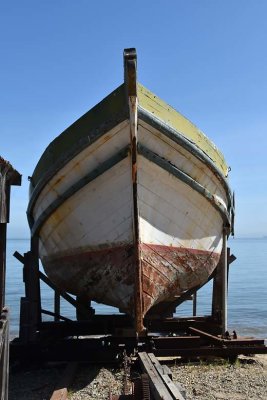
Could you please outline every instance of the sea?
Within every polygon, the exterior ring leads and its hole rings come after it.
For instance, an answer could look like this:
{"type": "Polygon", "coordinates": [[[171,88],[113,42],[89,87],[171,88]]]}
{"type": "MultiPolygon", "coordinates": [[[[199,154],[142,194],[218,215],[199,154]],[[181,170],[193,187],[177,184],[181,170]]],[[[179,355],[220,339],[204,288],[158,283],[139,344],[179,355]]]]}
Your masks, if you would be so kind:
{"type": "MultiPolygon", "coordinates": [[[[238,335],[251,336],[259,338],[267,339],[267,237],[262,238],[235,238],[229,240],[228,246],[231,250],[231,254],[235,255],[236,259],[230,266],[229,273],[228,316],[228,331],[236,330],[238,335]]],[[[19,332],[19,320],[20,298],[25,296],[22,271],[23,266],[13,255],[16,250],[22,255],[29,250],[30,242],[26,239],[9,239],[7,242],[7,259],[6,292],[5,304],[10,308],[10,335],[12,339],[17,336],[19,332]]],[[[197,316],[210,315],[211,311],[212,282],[208,282],[204,287],[199,290],[197,298],[197,316]]],[[[42,302],[42,308],[48,310],[53,311],[53,291],[43,283],[41,284],[42,302]]],[[[192,316],[192,301],[186,301],[176,309],[176,316],[192,316]]],[[[92,305],[98,314],[115,314],[119,313],[118,309],[105,305],[94,303],[92,305]]],[[[62,299],[61,304],[61,314],[71,319],[75,319],[75,309],[68,303],[62,299]]],[[[43,316],[44,320],[51,320],[51,317],[43,316]]]]}

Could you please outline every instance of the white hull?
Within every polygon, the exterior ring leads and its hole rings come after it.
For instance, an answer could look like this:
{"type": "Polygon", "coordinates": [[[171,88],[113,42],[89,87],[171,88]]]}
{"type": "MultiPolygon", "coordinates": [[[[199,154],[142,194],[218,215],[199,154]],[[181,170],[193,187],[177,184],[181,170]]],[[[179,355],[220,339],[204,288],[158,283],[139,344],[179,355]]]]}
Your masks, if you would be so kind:
{"type": "Polygon", "coordinates": [[[125,52],[125,83],[118,88],[72,125],[50,144],[37,164],[31,182],[31,195],[28,211],[28,216],[32,235],[39,238],[39,254],[47,274],[53,283],[61,289],[87,300],[93,300],[118,307],[134,317],[136,332],[142,333],[144,329],[143,321],[149,310],[155,310],[157,304],[171,302],[188,291],[203,285],[209,278],[218,264],[222,248],[223,233],[231,231],[233,212],[232,197],[226,180],[228,168],[221,153],[212,142],[189,121],[136,82],[136,53],[131,49],[125,52]]]}

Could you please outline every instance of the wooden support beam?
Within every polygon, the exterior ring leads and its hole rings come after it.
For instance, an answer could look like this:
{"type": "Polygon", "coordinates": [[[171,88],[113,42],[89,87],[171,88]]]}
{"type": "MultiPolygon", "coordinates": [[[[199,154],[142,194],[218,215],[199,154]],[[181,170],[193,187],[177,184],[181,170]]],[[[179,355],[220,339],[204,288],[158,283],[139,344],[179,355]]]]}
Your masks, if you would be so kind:
{"type": "Polygon", "coordinates": [[[224,228],[223,235],[223,239],[222,260],[222,294],[221,292],[222,298],[222,335],[223,333],[224,335],[228,328],[228,259],[227,238],[227,234],[225,229],[224,228]]]}
{"type": "MultiPolygon", "coordinates": [[[[60,320],[60,295],[59,293],[55,291],[54,294],[54,321],[56,321],[56,322],[60,320]]],[[[61,318],[62,320],[62,317],[61,318]]]]}
{"type": "Polygon", "coordinates": [[[0,314],[5,304],[5,291],[6,271],[6,231],[7,227],[6,223],[0,223],[0,314]]]}
{"type": "Polygon", "coordinates": [[[197,291],[195,291],[195,293],[193,295],[193,316],[196,316],[197,314],[197,291]]]}
{"type": "Polygon", "coordinates": [[[8,400],[9,368],[9,312],[6,307],[2,312],[0,319],[0,400],[8,400]]]}
{"type": "Polygon", "coordinates": [[[40,289],[39,268],[39,237],[35,236],[31,238],[31,272],[33,276],[32,279],[33,290],[34,296],[34,300],[36,303],[36,323],[39,324],[42,322],[41,311],[41,293],[40,289]]]}
{"type": "Polygon", "coordinates": [[[149,378],[149,383],[150,389],[155,400],[173,400],[170,394],[161,379],[156,369],[153,365],[147,353],[143,352],[139,352],[138,355],[143,372],[147,374],[149,378]]]}
{"type": "Polygon", "coordinates": [[[78,321],[87,320],[91,319],[94,316],[95,312],[94,308],[92,307],[91,306],[91,301],[89,300],[85,297],[81,296],[77,296],[76,299],[76,317],[78,321]]]}
{"type": "Polygon", "coordinates": [[[17,251],[15,251],[13,255],[15,258],[23,264],[25,263],[25,261],[24,256],[23,256],[17,251]]]}
{"type": "Polygon", "coordinates": [[[51,288],[55,293],[54,305],[55,307],[55,313],[53,314],[60,315],[60,297],[62,297],[74,307],[82,314],[87,316],[90,317],[94,315],[94,310],[90,306],[90,305],[89,301],[86,307],[85,302],[80,302],[78,298],[76,299],[78,300],[75,299],[67,293],[61,290],[55,286],[45,274],[40,271],[39,272],[39,278],[51,288]]]}
{"type": "Polygon", "coordinates": [[[164,365],[161,365],[153,353],[148,353],[149,358],[159,374],[161,378],[164,382],[167,388],[171,394],[173,399],[182,400],[184,400],[185,396],[185,391],[180,384],[174,383],[169,375],[170,375],[170,371],[168,367],[164,365]]]}
{"type": "Polygon", "coordinates": [[[72,320],[59,314],[57,314],[54,312],[48,311],[50,310],[41,309],[41,313],[47,315],[54,317],[54,320],[57,322],[61,320],[66,321],[72,321],[72,320]]]}
{"type": "Polygon", "coordinates": [[[31,322],[31,304],[29,300],[25,297],[20,298],[20,317],[19,334],[19,338],[22,344],[23,343],[28,343],[34,340],[35,336],[35,331],[33,326],[31,322]]]}
{"type": "Polygon", "coordinates": [[[25,284],[25,297],[21,298],[20,319],[20,338],[23,342],[32,341],[36,339],[38,334],[38,328],[41,322],[41,302],[40,289],[39,272],[38,249],[38,242],[34,239],[32,239],[31,244],[31,251],[25,253],[23,257],[19,255],[18,258],[24,261],[23,274],[23,280],[25,284]]]}
{"type": "Polygon", "coordinates": [[[6,241],[7,223],[9,222],[10,206],[10,197],[11,185],[21,185],[21,176],[12,166],[9,162],[5,160],[0,156],[0,314],[5,304],[5,293],[6,271],[6,241]]]}
{"type": "Polygon", "coordinates": [[[45,274],[40,271],[39,272],[39,278],[45,283],[59,295],[76,308],[77,306],[77,301],[71,296],[65,292],[62,291],[55,286],[45,274]]]}
{"type": "Polygon", "coordinates": [[[237,258],[230,254],[230,250],[227,246],[227,235],[224,231],[223,236],[223,246],[221,254],[220,260],[216,269],[214,278],[213,283],[212,306],[212,316],[214,321],[216,321],[221,328],[221,334],[223,334],[227,331],[228,309],[228,284],[229,268],[229,264],[233,262],[237,258]]]}
{"type": "Polygon", "coordinates": [[[180,390],[180,386],[177,386],[171,379],[166,371],[156,358],[153,353],[138,352],[138,356],[141,367],[144,373],[148,375],[150,390],[155,400],[185,400],[184,396],[180,390]]]}

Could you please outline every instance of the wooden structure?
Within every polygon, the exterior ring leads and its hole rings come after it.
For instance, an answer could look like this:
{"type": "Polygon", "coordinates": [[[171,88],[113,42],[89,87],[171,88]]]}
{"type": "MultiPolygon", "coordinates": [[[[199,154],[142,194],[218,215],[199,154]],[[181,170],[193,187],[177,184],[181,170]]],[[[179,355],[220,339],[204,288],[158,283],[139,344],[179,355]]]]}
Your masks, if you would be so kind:
{"type": "Polygon", "coordinates": [[[153,399],[158,400],[164,399],[165,400],[185,400],[185,392],[182,388],[180,384],[176,384],[172,381],[171,372],[167,366],[160,364],[158,360],[153,353],[139,352],[138,356],[141,367],[143,371],[147,376],[149,385],[149,390],[153,395],[153,399]]]}
{"type": "MultiPolygon", "coordinates": [[[[29,253],[15,255],[24,265],[25,297],[21,298],[20,333],[17,349],[28,349],[42,358],[42,352],[46,347],[46,356],[59,359],[66,357],[88,357],[88,351],[82,351],[85,345],[100,358],[103,339],[75,341],[63,339],[81,335],[110,335],[108,341],[115,340],[114,345],[103,356],[116,351],[118,343],[123,343],[129,350],[142,339],[149,346],[153,332],[160,332],[163,337],[172,334],[193,345],[185,354],[206,354],[215,348],[197,348],[205,341],[224,336],[227,330],[227,289],[229,264],[234,259],[227,247],[227,239],[234,229],[234,198],[227,180],[229,170],[222,154],[208,138],[183,116],[137,82],[137,58],[135,49],[125,49],[124,54],[125,82],[55,139],[43,153],[31,177],[30,198],[27,214],[31,231],[31,247],[29,253]],[[212,315],[197,317],[197,291],[213,277],[212,315]],[[41,305],[40,279],[54,290],[54,310],[45,310],[41,305]],[[91,300],[117,307],[124,315],[96,315],[91,307],[91,300]],[[173,318],[176,308],[186,300],[193,297],[193,318],[173,318]],[[76,308],[77,321],[70,321],[68,317],[61,315],[60,301],[61,296],[76,308]],[[53,322],[43,322],[42,314],[53,316],[53,322]],[[201,332],[193,341],[191,328],[201,332]],[[39,270],[39,258],[43,266],[47,276],[39,270]]],[[[175,341],[176,353],[183,354],[183,346],[175,341]]],[[[223,355],[235,354],[232,348],[226,346],[223,355]]]]}
{"type": "MultiPolygon", "coordinates": [[[[153,353],[139,352],[137,358],[138,367],[141,372],[140,376],[131,382],[131,388],[129,393],[129,385],[127,381],[127,371],[125,367],[125,381],[122,395],[110,395],[110,400],[163,400],[186,400],[186,393],[181,384],[172,380],[172,373],[170,369],[167,365],[162,365],[153,353]]],[[[128,359],[124,360],[124,365],[128,363],[128,359]]]]}
{"type": "MultiPolygon", "coordinates": [[[[267,348],[262,339],[246,339],[225,333],[227,325],[227,307],[226,309],[228,275],[229,265],[235,258],[227,248],[223,251],[221,260],[213,276],[212,314],[208,316],[190,316],[176,319],[172,314],[154,316],[145,320],[148,335],[136,338],[132,319],[125,314],[117,315],[96,315],[89,304],[87,309],[81,308],[85,306],[67,293],[61,291],[54,286],[46,275],[39,271],[37,254],[33,238],[31,251],[22,255],[15,253],[16,257],[24,264],[24,279],[26,296],[21,301],[20,335],[18,340],[13,341],[11,348],[11,358],[44,361],[84,362],[103,363],[121,361],[120,354],[124,351],[132,355],[135,351],[153,353],[157,357],[177,357],[190,358],[213,356],[234,359],[240,354],[267,353],[267,348]],[[53,289],[55,298],[54,311],[44,310],[41,304],[40,279],[53,289]],[[59,301],[61,297],[70,302],[77,309],[77,315],[84,316],[82,320],[71,321],[68,317],[61,315],[59,301]],[[55,321],[42,321],[42,314],[53,316],[55,321]],[[79,340],[78,336],[91,336],[79,340]]],[[[197,308],[196,295],[193,304],[195,314],[197,308]]],[[[172,309],[168,303],[168,310],[172,309]]]]}
{"type": "MultiPolygon", "coordinates": [[[[83,301],[80,301],[79,297],[75,298],[69,294],[56,287],[44,273],[39,270],[37,239],[34,237],[31,241],[31,250],[23,255],[15,252],[14,256],[23,264],[23,276],[25,287],[25,297],[21,298],[20,323],[20,331],[19,336],[21,343],[27,344],[34,341],[38,341],[41,337],[57,334],[62,337],[80,334],[97,334],[106,333],[113,334],[120,333],[135,335],[133,322],[130,316],[124,315],[115,315],[111,316],[105,315],[96,315],[89,302],[86,308],[83,301]],[[41,303],[40,280],[52,289],[54,293],[54,310],[47,310],[43,308],[41,303]],[[61,314],[60,303],[61,297],[70,303],[76,310],[77,321],[71,321],[68,317],[61,314]],[[42,315],[48,315],[54,317],[54,322],[43,322],[42,315]]],[[[234,255],[230,256],[230,248],[223,249],[220,261],[215,271],[210,277],[210,279],[214,278],[212,302],[212,315],[203,317],[197,317],[197,292],[203,285],[199,286],[196,291],[189,290],[182,296],[170,303],[166,302],[157,310],[158,314],[148,315],[145,321],[145,325],[147,332],[160,330],[162,326],[162,321],[167,318],[170,324],[171,320],[176,321],[176,327],[173,323],[173,331],[183,331],[190,326],[203,329],[214,334],[224,334],[227,329],[227,297],[229,264],[235,259],[234,255]],[[187,299],[193,299],[193,318],[189,316],[190,323],[186,324],[186,318],[172,318],[176,308],[187,299]]]]}
{"type": "Polygon", "coordinates": [[[89,300],[116,307],[133,318],[135,331],[140,335],[145,335],[145,318],[162,314],[159,310],[179,299],[183,301],[188,291],[195,291],[198,286],[205,284],[216,268],[227,238],[233,231],[233,196],[228,180],[229,169],[220,150],[195,125],[137,81],[137,57],[135,49],[124,49],[124,82],[103,100],[75,122],[48,145],[37,164],[30,180],[30,195],[27,213],[32,237],[39,239],[39,256],[49,280],[59,288],[78,297],[78,301],[86,307],[89,300]]]}
{"type": "MultiPolygon", "coordinates": [[[[140,337],[136,336],[132,319],[125,314],[117,315],[96,315],[90,305],[85,310],[83,302],[56,288],[46,275],[39,271],[37,249],[33,238],[31,251],[22,255],[15,252],[15,256],[24,264],[24,279],[26,296],[21,301],[20,335],[18,339],[12,342],[11,351],[11,359],[47,361],[114,363],[121,361],[120,355],[125,351],[130,355],[136,351],[152,353],[157,357],[176,357],[191,358],[212,356],[234,359],[240,354],[267,353],[267,348],[262,339],[245,339],[232,335],[226,334],[225,329],[227,325],[227,310],[226,306],[228,273],[229,265],[236,257],[230,255],[230,250],[226,248],[222,253],[221,260],[213,276],[212,314],[208,316],[192,316],[180,318],[175,318],[172,313],[149,317],[144,321],[148,335],[140,337]],[[54,311],[44,310],[41,304],[40,279],[54,289],[54,311]],[[66,316],[61,315],[60,308],[60,300],[61,296],[77,309],[76,314],[84,318],[72,321],[66,316]],[[53,316],[55,321],[43,321],[42,314],[53,316]],[[78,336],[91,336],[79,340],[78,336]]],[[[196,313],[196,296],[194,296],[194,313],[196,313]]],[[[168,310],[172,309],[168,303],[168,310]]],[[[193,294],[188,292],[187,297],[193,294]]],[[[176,304],[171,304],[174,309],[176,304]]]]}
{"type": "Polygon", "coordinates": [[[10,193],[11,185],[21,185],[21,175],[13,168],[9,162],[0,157],[0,400],[6,400],[8,397],[8,381],[9,359],[9,313],[8,308],[5,307],[5,294],[6,272],[6,243],[7,223],[9,222],[10,206],[10,193]]]}

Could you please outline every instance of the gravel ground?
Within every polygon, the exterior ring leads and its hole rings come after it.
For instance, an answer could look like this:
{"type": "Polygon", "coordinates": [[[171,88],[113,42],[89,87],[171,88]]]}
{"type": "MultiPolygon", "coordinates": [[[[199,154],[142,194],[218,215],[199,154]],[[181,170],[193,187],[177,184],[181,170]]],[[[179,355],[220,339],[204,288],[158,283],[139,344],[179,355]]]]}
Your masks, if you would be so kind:
{"type": "MultiPolygon", "coordinates": [[[[267,355],[262,356],[258,355],[250,358],[244,357],[240,357],[234,366],[223,361],[195,364],[191,363],[187,364],[180,364],[170,367],[173,374],[173,380],[181,383],[186,390],[188,400],[194,399],[209,400],[267,400],[267,355]]],[[[94,366],[90,365],[82,365],[78,371],[69,392],[69,399],[72,400],[108,400],[110,391],[114,394],[120,394],[122,391],[124,374],[122,370],[94,366]]],[[[11,374],[10,381],[10,395],[9,400],[49,400],[55,386],[58,381],[63,370],[62,366],[38,369],[14,373],[11,374]]]]}
{"type": "Polygon", "coordinates": [[[178,381],[185,388],[187,396],[187,400],[195,399],[208,400],[215,400],[219,399],[230,400],[267,400],[267,360],[266,356],[257,356],[253,358],[239,357],[237,363],[233,365],[220,361],[211,363],[191,364],[177,366],[171,367],[174,381],[178,381]]]}
{"type": "Polygon", "coordinates": [[[63,367],[53,367],[42,367],[29,368],[10,373],[9,388],[9,400],[43,400],[50,399],[52,393],[57,382],[58,382],[63,371],[63,367]]]}
{"type": "Polygon", "coordinates": [[[81,367],[74,381],[70,390],[70,396],[69,396],[71,400],[93,399],[102,400],[108,400],[110,392],[113,394],[121,394],[123,386],[123,379],[124,375],[123,370],[117,369],[98,368],[90,365],[81,367]]]}

